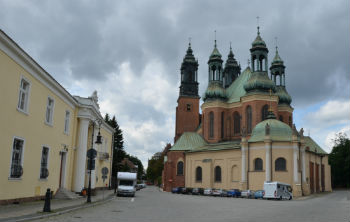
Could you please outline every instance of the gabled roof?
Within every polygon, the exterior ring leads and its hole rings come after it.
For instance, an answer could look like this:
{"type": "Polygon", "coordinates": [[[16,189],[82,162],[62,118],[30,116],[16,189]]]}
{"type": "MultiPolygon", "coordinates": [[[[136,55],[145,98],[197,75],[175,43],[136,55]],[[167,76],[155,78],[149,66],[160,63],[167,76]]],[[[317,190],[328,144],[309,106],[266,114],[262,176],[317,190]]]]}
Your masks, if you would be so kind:
{"type": "Polygon", "coordinates": [[[309,147],[309,151],[312,152],[319,154],[329,154],[321,148],[311,137],[307,136],[304,137],[305,144],[305,148],[308,147],[309,147]]]}
{"type": "Polygon", "coordinates": [[[241,97],[245,95],[246,93],[245,88],[244,90],[244,85],[249,79],[252,73],[249,67],[247,67],[242,73],[226,90],[226,95],[228,98],[228,103],[237,102],[239,102],[241,97]]]}
{"type": "Polygon", "coordinates": [[[203,146],[195,148],[195,149],[188,151],[189,152],[197,152],[212,151],[229,150],[235,149],[239,149],[241,148],[240,143],[240,141],[236,140],[238,141],[231,141],[215,143],[207,144],[203,146]]]}
{"type": "Polygon", "coordinates": [[[170,150],[171,151],[185,151],[192,150],[199,147],[204,146],[206,143],[202,136],[194,132],[184,132],[181,136],[176,142],[170,150]]]}

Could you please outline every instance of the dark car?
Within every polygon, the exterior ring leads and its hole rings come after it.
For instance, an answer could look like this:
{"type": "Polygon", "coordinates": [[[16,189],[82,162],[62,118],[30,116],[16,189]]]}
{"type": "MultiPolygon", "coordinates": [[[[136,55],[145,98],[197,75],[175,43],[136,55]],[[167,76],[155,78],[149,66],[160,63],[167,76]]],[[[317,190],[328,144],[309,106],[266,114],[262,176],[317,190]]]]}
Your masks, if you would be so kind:
{"type": "Polygon", "coordinates": [[[199,188],[193,188],[192,191],[192,195],[200,195],[199,188]]]}
{"type": "Polygon", "coordinates": [[[182,194],[184,189],[186,188],[184,187],[178,187],[178,192],[176,193],[181,194],[182,194]]]}
{"type": "Polygon", "coordinates": [[[173,188],[172,188],[171,192],[174,193],[179,193],[180,188],[179,187],[175,187],[173,188]]]}
{"type": "Polygon", "coordinates": [[[230,197],[240,197],[241,195],[241,194],[240,190],[236,189],[231,189],[233,190],[228,190],[227,192],[227,196],[230,197]]]}
{"type": "Polygon", "coordinates": [[[184,194],[189,194],[190,193],[190,189],[192,188],[187,188],[183,187],[181,190],[181,193],[184,194]]]}
{"type": "Polygon", "coordinates": [[[198,188],[199,192],[200,195],[204,195],[204,188],[198,188]]]}

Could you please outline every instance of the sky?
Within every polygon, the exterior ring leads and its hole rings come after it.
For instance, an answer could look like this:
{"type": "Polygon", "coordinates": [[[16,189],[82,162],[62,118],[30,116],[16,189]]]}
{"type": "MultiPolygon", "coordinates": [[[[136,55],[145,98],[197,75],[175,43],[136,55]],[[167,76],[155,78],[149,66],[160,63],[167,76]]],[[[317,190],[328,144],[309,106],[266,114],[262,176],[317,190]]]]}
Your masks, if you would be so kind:
{"type": "Polygon", "coordinates": [[[244,70],[247,67],[251,44],[256,36],[258,22],[262,37],[265,41],[269,50],[269,62],[273,59],[276,45],[286,67],[286,87],[293,100],[294,121],[298,129],[303,127],[306,135],[311,135],[327,152],[331,151],[336,133],[343,132],[350,136],[350,70],[349,1],[310,0],[306,1],[298,0],[248,0],[196,0],[120,0],[116,1],[100,0],[91,1],[79,0],[42,1],[36,0],[0,0],[0,28],[12,38],[65,88],[72,94],[87,97],[97,90],[102,114],[115,115],[120,126],[123,131],[125,150],[129,153],[136,156],[147,166],[147,160],[156,152],[162,151],[166,143],[173,143],[175,132],[175,114],[180,83],[180,67],[191,37],[192,50],[199,63],[199,94],[203,95],[208,83],[207,62],[213,49],[215,29],[218,48],[226,61],[231,41],[234,55],[244,70]]]}

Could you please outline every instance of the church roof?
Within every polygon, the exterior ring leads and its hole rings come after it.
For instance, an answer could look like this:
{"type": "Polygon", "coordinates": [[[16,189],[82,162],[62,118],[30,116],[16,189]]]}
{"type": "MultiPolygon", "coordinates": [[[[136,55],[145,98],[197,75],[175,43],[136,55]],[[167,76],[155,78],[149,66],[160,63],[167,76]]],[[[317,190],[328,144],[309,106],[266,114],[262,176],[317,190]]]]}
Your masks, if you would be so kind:
{"type": "Polygon", "coordinates": [[[270,128],[270,133],[269,131],[270,139],[273,141],[292,141],[292,130],[290,126],[278,120],[274,119],[268,119],[263,121],[256,125],[252,132],[252,135],[248,142],[255,142],[264,141],[265,139],[265,130],[266,124],[268,124],[270,128]]]}
{"type": "Polygon", "coordinates": [[[244,90],[244,85],[249,79],[251,75],[251,71],[249,67],[247,67],[243,72],[226,90],[226,94],[228,98],[228,103],[237,102],[239,102],[241,97],[245,95],[246,93],[245,88],[244,90]]]}
{"type": "Polygon", "coordinates": [[[212,143],[204,145],[205,146],[198,147],[192,150],[187,151],[189,152],[196,152],[213,151],[226,150],[239,149],[241,148],[240,143],[240,141],[225,141],[227,142],[212,143]]]}
{"type": "Polygon", "coordinates": [[[202,136],[194,132],[184,132],[181,136],[172,147],[170,150],[171,151],[185,151],[192,150],[199,147],[206,145],[206,143],[202,136]]]}
{"type": "Polygon", "coordinates": [[[329,154],[321,148],[311,137],[307,136],[304,137],[305,144],[305,148],[309,147],[309,151],[312,152],[319,154],[329,154]]]}
{"type": "Polygon", "coordinates": [[[226,100],[227,98],[225,91],[226,90],[222,87],[222,83],[218,81],[212,81],[208,86],[204,94],[203,99],[205,101],[208,99],[219,99],[226,100]]]}
{"type": "Polygon", "coordinates": [[[284,103],[290,105],[292,101],[292,99],[290,95],[289,95],[284,86],[276,86],[276,94],[279,98],[279,104],[283,104],[284,103]]]}

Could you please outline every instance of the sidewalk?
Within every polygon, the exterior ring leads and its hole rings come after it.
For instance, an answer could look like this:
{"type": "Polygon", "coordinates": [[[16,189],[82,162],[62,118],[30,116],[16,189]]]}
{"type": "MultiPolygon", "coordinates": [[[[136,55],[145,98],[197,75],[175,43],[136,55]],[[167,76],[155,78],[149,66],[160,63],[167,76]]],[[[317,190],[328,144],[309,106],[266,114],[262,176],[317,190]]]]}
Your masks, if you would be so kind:
{"type": "Polygon", "coordinates": [[[7,221],[24,221],[32,219],[37,219],[65,213],[78,209],[84,208],[98,204],[100,204],[113,199],[115,197],[113,188],[112,190],[99,190],[96,196],[91,196],[91,203],[86,203],[86,197],[80,197],[77,199],[70,200],[68,199],[51,199],[51,213],[43,213],[44,201],[25,202],[25,203],[5,205],[6,206],[0,206],[0,222],[7,221]]]}

